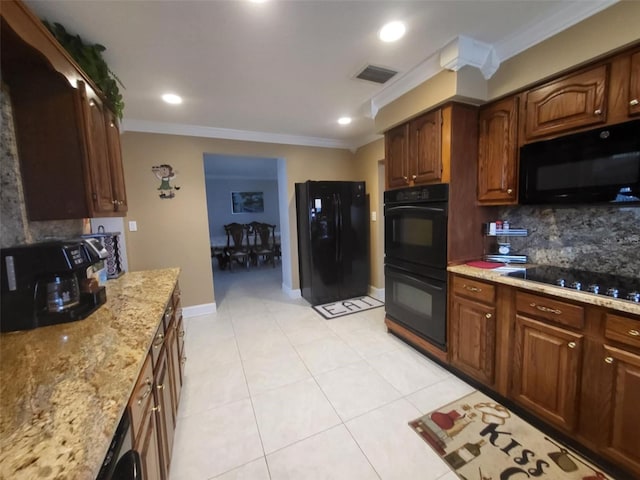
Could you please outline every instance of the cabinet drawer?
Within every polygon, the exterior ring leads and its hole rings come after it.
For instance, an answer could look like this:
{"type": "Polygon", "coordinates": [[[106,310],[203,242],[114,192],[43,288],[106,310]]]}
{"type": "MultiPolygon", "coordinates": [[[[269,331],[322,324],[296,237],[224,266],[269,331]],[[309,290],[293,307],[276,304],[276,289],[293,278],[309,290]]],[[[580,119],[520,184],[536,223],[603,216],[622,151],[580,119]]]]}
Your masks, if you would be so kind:
{"type": "Polygon", "coordinates": [[[579,329],[583,328],[584,324],[584,308],[580,306],[549,298],[518,291],[516,294],[516,305],[517,311],[574,328],[579,329]]]}
{"type": "Polygon", "coordinates": [[[460,296],[465,297],[487,303],[495,303],[495,286],[491,284],[464,277],[459,277],[455,276],[453,280],[453,293],[460,296]]]}
{"type": "Polygon", "coordinates": [[[605,337],[609,339],[629,345],[633,347],[640,348],[640,320],[612,314],[606,314],[605,319],[605,337]]]}
{"type": "Polygon", "coordinates": [[[165,334],[164,323],[160,322],[152,343],[150,350],[152,356],[153,364],[153,368],[155,369],[159,362],[159,358],[164,342],[165,334]]]}
{"type": "Polygon", "coordinates": [[[129,403],[134,439],[139,438],[145,413],[149,407],[149,403],[153,397],[153,372],[151,359],[148,354],[131,396],[129,403]]]}

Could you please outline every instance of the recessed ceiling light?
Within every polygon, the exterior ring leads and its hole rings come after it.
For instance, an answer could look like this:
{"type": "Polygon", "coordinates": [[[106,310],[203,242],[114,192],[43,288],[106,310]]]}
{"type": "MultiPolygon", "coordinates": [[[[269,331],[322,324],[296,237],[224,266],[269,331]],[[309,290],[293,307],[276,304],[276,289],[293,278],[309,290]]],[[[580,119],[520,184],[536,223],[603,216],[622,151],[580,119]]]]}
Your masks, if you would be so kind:
{"type": "Polygon", "coordinates": [[[385,42],[392,42],[397,40],[404,36],[406,30],[405,26],[402,22],[398,21],[394,21],[389,23],[388,23],[381,28],[378,35],[380,39],[385,42]]]}
{"type": "Polygon", "coordinates": [[[352,121],[351,117],[342,117],[338,119],[338,123],[341,125],[347,125],[351,123],[352,121]]]}
{"type": "Polygon", "coordinates": [[[179,96],[175,94],[169,93],[162,95],[162,99],[167,103],[175,105],[177,104],[181,104],[183,99],[179,96]]]}

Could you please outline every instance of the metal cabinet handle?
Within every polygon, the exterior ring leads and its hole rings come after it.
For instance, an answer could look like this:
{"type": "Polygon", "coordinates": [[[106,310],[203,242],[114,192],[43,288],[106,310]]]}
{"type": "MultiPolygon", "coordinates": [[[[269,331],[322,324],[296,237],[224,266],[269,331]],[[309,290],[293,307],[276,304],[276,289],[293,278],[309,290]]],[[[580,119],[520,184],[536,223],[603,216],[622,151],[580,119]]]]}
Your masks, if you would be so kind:
{"type": "Polygon", "coordinates": [[[535,308],[543,312],[549,313],[553,313],[558,315],[562,314],[562,310],[550,308],[542,305],[538,305],[535,303],[530,303],[530,306],[535,308]]]}
{"type": "Polygon", "coordinates": [[[161,333],[156,336],[156,339],[153,344],[154,348],[158,348],[161,346],[162,346],[164,339],[164,334],[161,333]]]}
{"type": "Polygon", "coordinates": [[[160,384],[156,386],[157,390],[164,390],[165,387],[164,384],[160,384]]]}
{"type": "Polygon", "coordinates": [[[181,330],[178,335],[180,336],[178,337],[182,337],[181,338],[185,336],[185,331],[183,330],[181,330]]]}
{"type": "Polygon", "coordinates": [[[612,364],[614,360],[612,357],[608,356],[604,358],[605,363],[610,364],[612,364]]]}
{"type": "Polygon", "coordinates": [[[474,292],[478,292],[478,293],[482,291],[482,289],[477,287],[465,285],[462,287],[469,291],[474,292]]]}
{"type": "Polygon", "coordinates": [[[513,193],[513,189],[509,188],[507,190],[507,194],[511,195],[513,193]]]}
{"type": "Polygon", "coordinates": [[[568,343],[568,347],[572,349],[573,349],[577,346],[576,342],[571,341],[571,342],[568,343]]]}
{"type": "Polygon", "coordinates": [[[417,177],[417,175],[413,174],[412,177],[412,178],[414,181],[417,177]]]}
{"type": "Polygon", "coordinates": [[[631,336],[635,337],[640,336],[640,331],[639,331],[635,329],[632,329],[627,332],[627,333],[631,336]]]}
{"type": "Polygon", "coordinates": [[[485,317],[488,319],[492,318],[492,314],[491,313],[487,313],[486,315],[485,313],[485,317]]]}
{"type": "Polygon", "coordinates": [[[595,115],[600,115],[602,114],[602,110],[600,109],[596,109],[594,112],[595,115]]]}
{"type": "Polygon", "coordinates": [[[151,394],[152,390],[151,385],[152,385],[151,380],[147,377],[145,380],[145,384],[146,384],[148,388],[147,389],[139,398],[137,402],[138,405],[141,405],[144,399],[151,394]]]}
{"type": "Polygon", "coordinates": [[[161,410],[160,406],[155,406],[151,408],[152,413],[153,412],[157,412],[158,414],[161,410]]]}
{"type": "Polygon", "coordinates": [[[629,102],[630,106],[636,106],[640,103],[638,99],[633,99],[629,102]]]}
{"type": "Polygon", "coordinates": [[[184,355],[181,359],[181,363],[184,365],[186,363],[187,357],[185,356],[184,355]]]}

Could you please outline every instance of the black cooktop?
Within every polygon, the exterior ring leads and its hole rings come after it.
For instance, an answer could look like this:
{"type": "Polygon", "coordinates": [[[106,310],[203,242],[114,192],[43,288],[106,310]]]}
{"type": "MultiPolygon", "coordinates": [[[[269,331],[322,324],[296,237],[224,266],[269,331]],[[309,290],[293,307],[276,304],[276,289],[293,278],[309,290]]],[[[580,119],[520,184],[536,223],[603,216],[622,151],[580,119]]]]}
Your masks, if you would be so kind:
{"type": "Polygon", "coordinates": [[[640,278],[626,277],[614,275],[553,266],[538,266],[524,270],[509,273],[508,276],[516,277],[538,282],[587,292],[640,303],[640,278]]]}

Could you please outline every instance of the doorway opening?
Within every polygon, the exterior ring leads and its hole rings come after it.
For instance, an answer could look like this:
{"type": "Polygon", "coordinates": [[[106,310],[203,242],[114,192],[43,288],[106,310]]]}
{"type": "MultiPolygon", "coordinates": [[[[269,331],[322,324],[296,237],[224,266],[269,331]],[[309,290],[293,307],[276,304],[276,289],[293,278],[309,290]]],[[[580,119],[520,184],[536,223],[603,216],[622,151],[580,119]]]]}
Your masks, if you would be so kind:
{"type": "Polygon", "coordinates": [[[211,249],[211,262],[217,308],[223,305],[225,297],[241,292],[248,285],[263,284],[269,288],[282,283],[283,269],[283,230],[288,232],[288,227],[283,229],[281,218],[288,220],[286,216],[281,216],[281,194],[282,184],[279,164],[284,160],[276,158],[258,157],[205,153],[203,157],[209,233],[211,249]],[[275,255],[273,263],[265,256],[255,255],[256,237],[259,242],[253,222],[257,222],[275,226],[272,237],[279,253],[275,255]],[[225,225],[236,223],[246,227],[242,248],[246,249],[247,257],[230,258],[228,247],[237,247],[232,240],[228,241],[225,225]]]}

